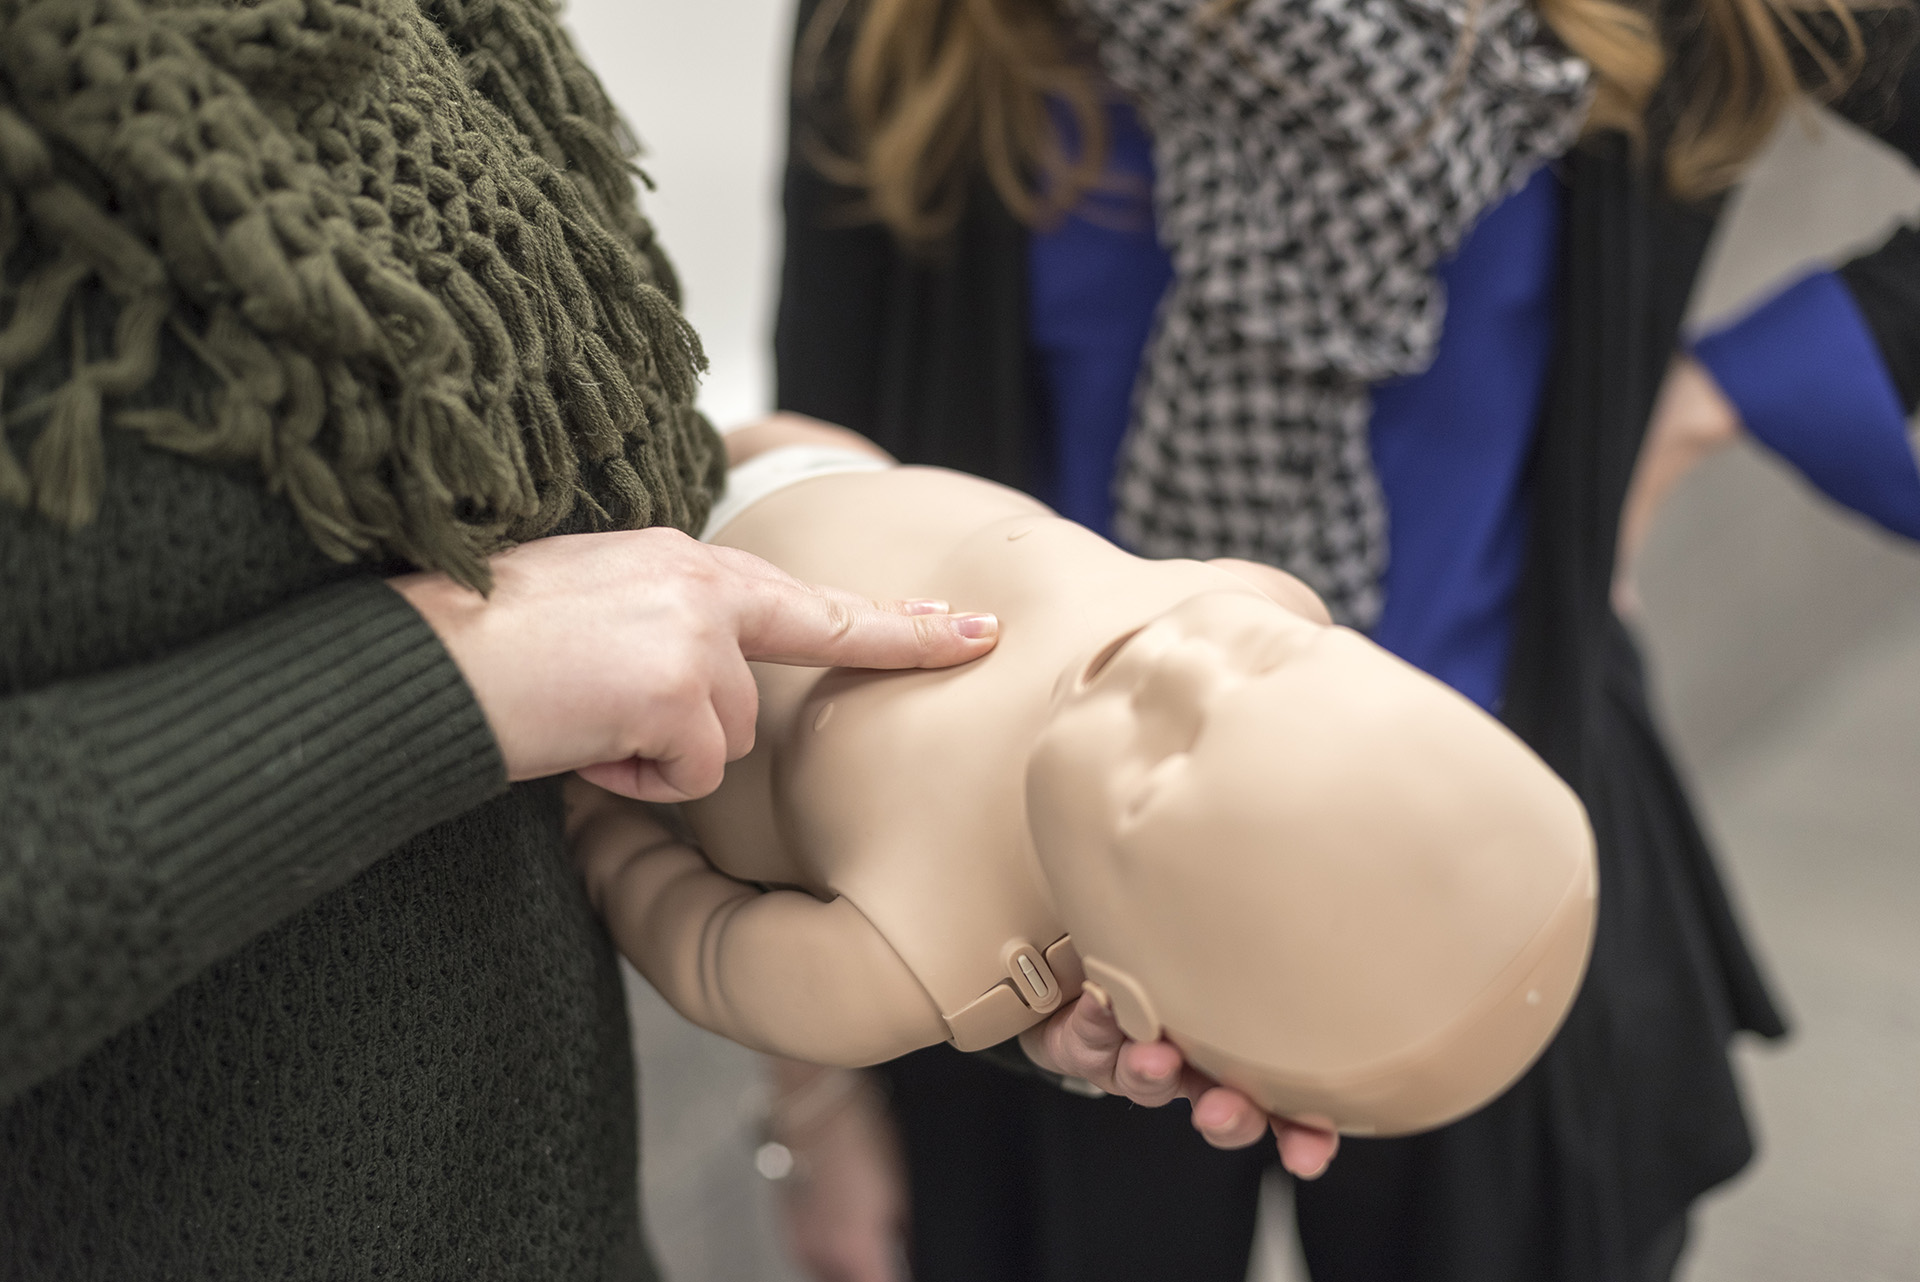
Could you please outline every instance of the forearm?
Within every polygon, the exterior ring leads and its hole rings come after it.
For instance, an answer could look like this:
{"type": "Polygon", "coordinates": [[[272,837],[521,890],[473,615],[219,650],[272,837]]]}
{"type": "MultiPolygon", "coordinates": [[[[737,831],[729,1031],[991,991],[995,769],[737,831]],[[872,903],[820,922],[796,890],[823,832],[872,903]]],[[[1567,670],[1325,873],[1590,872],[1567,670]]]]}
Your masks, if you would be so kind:
{"type": "Polygon", "coordinates": [[[898,957],[856,907],[842,898],[824,902],[797,890],[764,891],[719,874],[698,851],[673,836],[644,807],[569,782],[569,835],[590,896],[623,954],[678,1012],[697,1025],[756,1050],[815,1063],[856,1066],[888,1059],[947,1036],[939,1011],[898,957]]]}
{"type": "Polygon", "coordinates": [[[808,957],[794,956],[791,969],[769,969],[742,955],[741,935],[752,931],[751,909],[766,893],[716,874],[695,849],[669,840],[623,862],[605,883],[601,909],[618,948],[673,1008],[692,1023],[742,1045],[772,1054],[828,1063],[843,1062],[842,1048],[796,1015],[791,982],[793,971],[808,969],[808,957]]]}
{"type": "Polygon", "coordinates": [[[0,1056],[0,1101],[12,1097],[156,1007],[181,984],[428,827],[471,808],[505,786],[498,753],[461,676],[421,619],[379,580],[365,579],[326,590],[158,661],[0,699],[0,1056]]]}
{"type": "Polygon", "coordinates": [[[575,843],[575,856],[586,876],[589,893],[618,949],[674,1009],[696,1025],[746,1044],[759,1044],[732,1011],[718,967],[717,945],[731,913],[760,891],[714,874],[698,851],[671,836],[609,826],[597,827],[575,843]]]}

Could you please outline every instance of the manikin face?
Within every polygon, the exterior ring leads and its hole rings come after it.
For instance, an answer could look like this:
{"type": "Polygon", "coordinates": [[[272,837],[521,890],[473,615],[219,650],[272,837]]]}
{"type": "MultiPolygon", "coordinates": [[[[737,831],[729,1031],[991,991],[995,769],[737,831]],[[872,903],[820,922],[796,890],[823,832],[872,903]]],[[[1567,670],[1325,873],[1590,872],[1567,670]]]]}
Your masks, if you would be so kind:
{"type": "MultiPolygon", "coordinates": [[[[1190,773],[1210,723],[1257,689],[1260,703],[1317,702],[1314,689],[1345,688],[1368,677],[1379,652],[1352,633],[1304,619],[1256,592],[1227,589],[1193,596],[1134,631],[1113,639],[1060,679],[1051,716],[1029,773],[1030,786],[1054,794],[1076,812],[1082,831],[1112,838],[1141,820],[1178,776],[1190,773]]],[[[1268,724],[1263,740],[1285,737],[1288,719],[1268,724]]],[[[1271,757],[1276,743],[1262,742],[1262,755],[1271,757]]],[[[1207,750],[1239,746],[1206,743],[1207,750]]]]}
{"type": "Polygon", "coordinates": [[[1355,1129],[1430,1126],[1480,1102],[1519,1072],[1545,1041],[1573,993],[1591,925],[1592,852],[1583,812],[1569,791],[1511,734],[1461,697],[1351,631],[1307,621],[1253,591],[1222,590],[1193,596],[1064,673],[1027,770],[1027,804],[1038,855],[1090,977],[1128,988],[1121,1024],[1138,1037],[1163,1028],[1203,1068],[1243,1067],[1233,1083],[1282,1111],[1328,1116],[1355,1129]],[[1556,939],[1549,984],[1537,961],[1556,939]],[[1356,1112],[1352,1093],[1361,1086],[1376,1105],[1356,1112]]]}

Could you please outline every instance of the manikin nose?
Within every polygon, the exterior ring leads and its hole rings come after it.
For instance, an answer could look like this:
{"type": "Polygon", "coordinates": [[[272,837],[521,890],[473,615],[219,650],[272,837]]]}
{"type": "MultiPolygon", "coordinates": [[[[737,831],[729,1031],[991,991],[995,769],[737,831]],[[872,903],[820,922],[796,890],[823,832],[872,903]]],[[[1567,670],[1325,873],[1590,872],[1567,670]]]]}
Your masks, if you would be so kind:
{"type": "Polygon", "coordinates": [[[1133,697],[1144,744],[1155,759],[1189,749],[1200,731],[1206,705],[1220,682],[1220,672],[1203,647],[1178,645],[1159,657],[1147,679],[1141,683],[1133,697]]]}

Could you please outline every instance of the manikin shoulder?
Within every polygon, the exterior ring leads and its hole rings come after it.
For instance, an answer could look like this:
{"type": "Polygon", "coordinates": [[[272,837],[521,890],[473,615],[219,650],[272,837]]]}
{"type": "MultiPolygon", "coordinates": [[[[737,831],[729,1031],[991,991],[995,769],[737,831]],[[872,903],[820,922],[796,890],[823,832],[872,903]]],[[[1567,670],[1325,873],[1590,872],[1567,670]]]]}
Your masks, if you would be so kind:
{"type": "MultiPolygon", "coordinates": [[[[1075,531],[1087,545],[1081,556],[1125,558],[1124,553],[1052,514],[1043,504],[1006,487],[943,469],[904,467],[883,471],[832,474],[804,480],[768,495],[726,526],[716,541],[749,551],[801,578],[881,598],[947,595],[949,580],[964,588],[977,578],[976,561],[1008,525],[1075,531]]],[[[1062,579],[1071,568],[1028,558],[1024,566],[1010,567],[1021,580],[1062,579]]],[[[998,607],[985,600],[955,599],[955,608],[989,611],[998,607]]]]}

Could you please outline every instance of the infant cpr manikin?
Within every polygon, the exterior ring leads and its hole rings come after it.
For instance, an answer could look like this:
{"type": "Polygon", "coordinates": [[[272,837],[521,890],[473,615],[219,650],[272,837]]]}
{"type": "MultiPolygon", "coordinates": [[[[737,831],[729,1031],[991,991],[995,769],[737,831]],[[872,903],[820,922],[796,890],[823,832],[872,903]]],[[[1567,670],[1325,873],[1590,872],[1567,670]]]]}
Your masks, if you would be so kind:
{"type": "Polygon", "coordinates": [[[1011,490],[941,469],[897,468],[815,476],[762,497],[720,529],[716,540],[763,556],[799,577],[880,598],[937,597],[1000,616],[1000,644],[961,669],[883,673],[756,666],[761,698],[756,745],[712,796],[683,808],[700,849],[666,839],[644,809],[601,794],[575,809],[575,848],[619,946],[669,1002],[695,1023],[762,1051],[833,1065],[873,1063],[943,1039],[971,1051],[1013,1036],[1085,990],[1107,1002],[1130,1037],[1171,1039],[1193,1064],[1277,1114],[1326,1122],[1352,1134],[1395,1134],[1436,1126],[1482,1105],[1521,1073],[1552,1035],[1577,990],[1591,940],[1596,890],[1591,837],[1577,799],[1517,738],[1461,697],[1350,631],[1326,625],[1299,583],[1258,565],[1139,560],[1011,490]]]}

